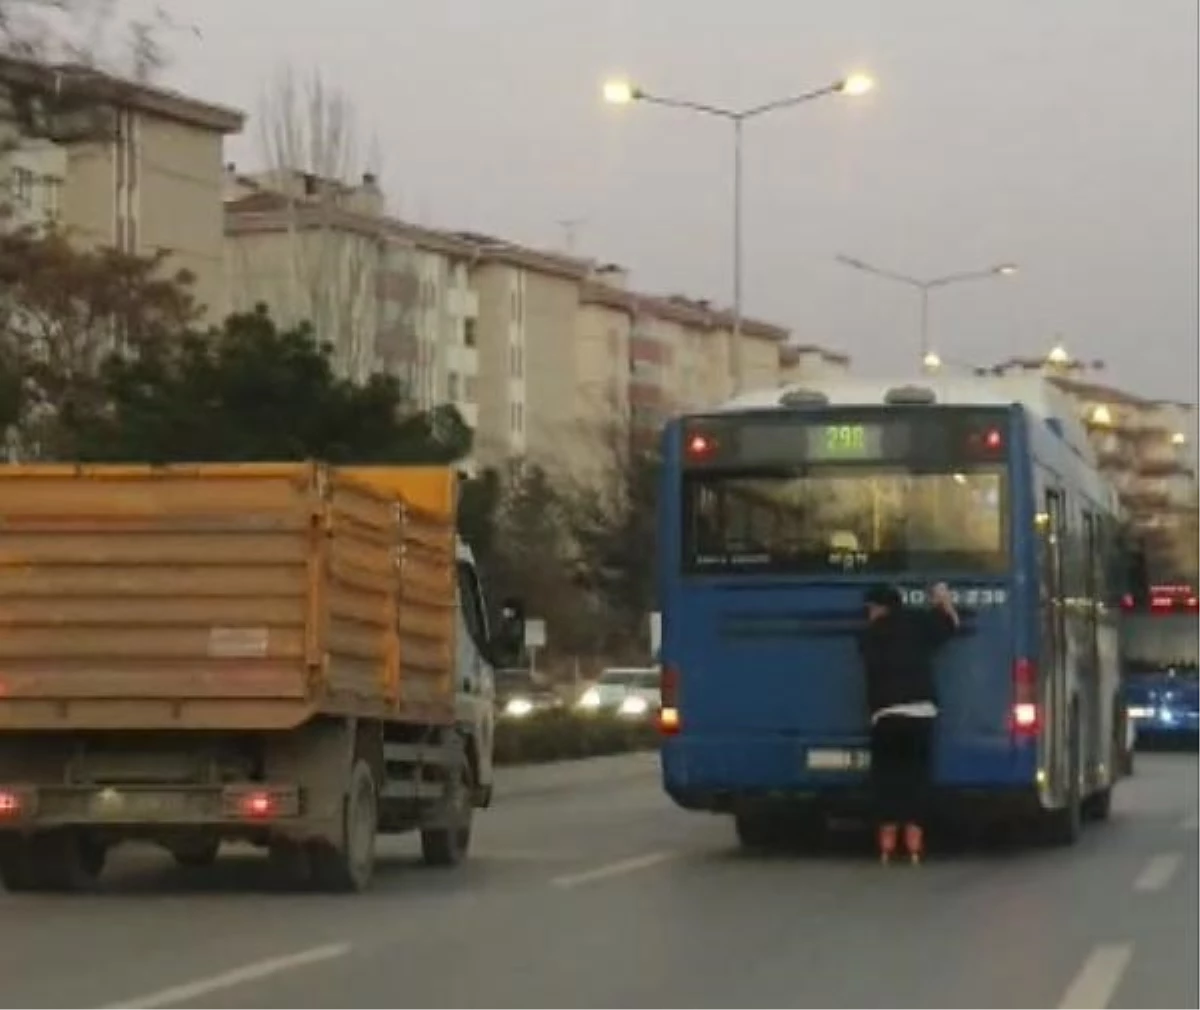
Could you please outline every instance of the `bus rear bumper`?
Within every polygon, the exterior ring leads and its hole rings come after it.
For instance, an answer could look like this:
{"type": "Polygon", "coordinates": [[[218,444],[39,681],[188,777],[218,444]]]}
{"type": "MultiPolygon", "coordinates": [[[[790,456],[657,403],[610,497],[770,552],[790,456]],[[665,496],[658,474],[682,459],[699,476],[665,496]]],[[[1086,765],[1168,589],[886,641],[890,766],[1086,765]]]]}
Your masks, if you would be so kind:
{"type": "MultiPolygon", "coordinates": [[[[661,756],[664,790],[678,806],[690,810],[732,813],[751,805],[776,804],[813,808],[832,816],[858,816],[869,810],[871,800],[869,780],[869,753],[865,739],[833,742],[765,735],[732,737],[674,738],[663,746],[661,756]]],[[[979,748],[948,761],[945,754],[936,763],[934,779],[934,806],[941,809],[1001,818],[1035,813],[1041,807],[1033,758],[1006,747],[979,748]]]]}

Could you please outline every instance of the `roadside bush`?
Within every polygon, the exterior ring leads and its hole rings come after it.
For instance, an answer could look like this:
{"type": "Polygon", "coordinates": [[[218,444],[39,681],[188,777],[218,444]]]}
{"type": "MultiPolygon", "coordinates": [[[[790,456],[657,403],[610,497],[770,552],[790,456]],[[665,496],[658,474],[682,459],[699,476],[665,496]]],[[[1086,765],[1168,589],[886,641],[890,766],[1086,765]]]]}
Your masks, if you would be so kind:
{"type": "Polygon", "coordinates": [[[569,711],[548,711],[533,714],[521,719],[503,718],[497,724],[495,744],[495,762],[499,765],[533,764],[578,759],[654,749],[658,746],[658,732],[652,720],[639,721],[613,716],[574,713],[569,711]]]}

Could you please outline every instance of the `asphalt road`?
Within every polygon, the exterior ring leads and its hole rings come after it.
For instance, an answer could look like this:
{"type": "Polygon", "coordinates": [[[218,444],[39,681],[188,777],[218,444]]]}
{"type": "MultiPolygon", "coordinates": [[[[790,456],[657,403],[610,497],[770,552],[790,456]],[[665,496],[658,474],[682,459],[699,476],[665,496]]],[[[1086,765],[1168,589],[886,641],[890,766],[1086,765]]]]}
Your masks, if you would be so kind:
{"type": "Polygon", "coordinates": [[[475,859],[456,871],[420,867],[411,841],[388,843],[388,861],[374,892],[355,899],[265,892],[257,856],[233,854],[210,873],[185,873],[155,853],[132,852],[116,860],[100,894],[80,896],[0,896],[0,1005],[7,1007],[1104,1007],[1198,1007],[1197,759],[1194,754],[1140,755],[1138,775],[1123,785],[1111,823],[1092,827],[1073,851],[975,849],[936,855],[924,867],[880,867],[853,841],[827,855],[754,858],[738,854],[727,821],[675,811],[659,793],[652,758],[626,758],[575,770],[533,772],[480,819],[475,859]]]}

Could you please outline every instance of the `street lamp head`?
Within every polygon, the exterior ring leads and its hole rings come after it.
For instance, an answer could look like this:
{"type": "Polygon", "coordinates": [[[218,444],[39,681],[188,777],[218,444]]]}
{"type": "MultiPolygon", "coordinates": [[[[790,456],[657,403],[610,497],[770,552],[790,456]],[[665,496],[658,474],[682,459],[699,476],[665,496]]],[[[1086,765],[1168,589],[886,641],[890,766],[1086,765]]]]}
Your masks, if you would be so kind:
{"type": "Polygon", "coordinates": [[[836,90],[840,93],[853,97],[863,96],[875,88],[875,80],[867,73],[857,72],[849,75],[836,85],[836,90]]]}
{"type": "Polygon", "coordinates": [[[925,370],[930,373],[937,372],[942,366],[942,360],[936,352],[931,350],[924,355],[922,363],[925,370]]]}
{"type": "Polygon", "coordinates": [[[625,105],[636,101],[640,96],[640,90],[627,80],[623,79],[612,79],[605,82],[603,86],[603,96],[606,103],[616,105],[625,105]]]}
{"type": "Polygon", "coordinates": [[[1018,273],[1018,266],[1013,263],[1005,263],[997,265],[994,269],[994,273],[1005,277],[1012,276],[1018,273]]]}

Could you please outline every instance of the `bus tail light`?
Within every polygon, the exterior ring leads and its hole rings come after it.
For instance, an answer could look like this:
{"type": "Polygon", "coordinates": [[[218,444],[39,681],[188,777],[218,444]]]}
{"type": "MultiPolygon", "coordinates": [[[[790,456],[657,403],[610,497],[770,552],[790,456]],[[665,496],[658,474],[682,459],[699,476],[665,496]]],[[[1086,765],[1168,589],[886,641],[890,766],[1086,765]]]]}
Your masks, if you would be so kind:
{"type": "Polygon", "coordinates": [[[659,712],[658,723],[660,731],[665,735],[673,735],[679,733],[681,726],[679,708],[679,673],[678,668],[672,665],[663,665],[660,677],[660,687],[661,707],[659,712]]]}
{"type": "Polygon", "coordinates": [[[1013,686],[1013,700],[1010,717],[1011,727],[1015,735],[1028,736],[1036,735],[1040,729],[1040,714],[1037,695],[1037,668],[1034,662],[1023,656],[1015,661],[1012,674],[1013,686]]]}

